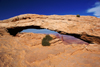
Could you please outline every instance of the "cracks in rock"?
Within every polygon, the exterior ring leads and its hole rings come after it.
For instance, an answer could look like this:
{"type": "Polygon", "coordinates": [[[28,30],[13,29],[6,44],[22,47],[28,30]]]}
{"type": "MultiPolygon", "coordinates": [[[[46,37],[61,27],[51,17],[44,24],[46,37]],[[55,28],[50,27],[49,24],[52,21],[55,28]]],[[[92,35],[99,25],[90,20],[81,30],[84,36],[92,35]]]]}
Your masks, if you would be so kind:
{"type": "Polygon", "coordinates": [[[61,55],[63,53],[65,53],[65,50],[56,54],[51,54],[46,57],[46,58],[39,60],[34,61],[34,63],[37,62],[39,62],[47,60],[53,57],[61,55]]]}
{"type": "MultiPolygon", "coordinates": [[[[85,50],[91,52],[95,52],[95,50],[88,49],[88,45],[86,45],[81,49],[79,49],[71,53],[70,55],[72,55],[77,52],[80,51],[85,50]]],[[[73,46],[72,45],[72,47],[73,47],[73,46]]]]}
{"type": "MultiPolygon", "coordinates": [[[[49,64],[50,62],[51,64],[50,59],[55,57],[58,56],[59,57],[61,55],[66,53],[67,55],[66,51],[68,50],[63,49],[65,50],[56,54],[52,54],[44,59],[34,61],[36,62],[40,62],[45,61],[49,59],[49,64]]],[[[68,54],[70,56],[74,54],[79,51],[86,50],[87,51],[91,51],[86,49],[88,48],[86,48],[87,46],[86,46],[81,49],[79,49],[75,48],[78,49],[68,54]]]]}
{"type": "Polygon", "coordinates": [[[81,51],[87,48],[85,47],[81,49],[79,49],[71,53],[70,55],[72,55],[78,51],[81,51]]]}
{"type": "Polygon", "coordinates": [[[21,17],[21,18],[17,16],[17,17],[12,20],[12,22],[15,22],[20,20],[31,19],[31,17],[21,17]]]}

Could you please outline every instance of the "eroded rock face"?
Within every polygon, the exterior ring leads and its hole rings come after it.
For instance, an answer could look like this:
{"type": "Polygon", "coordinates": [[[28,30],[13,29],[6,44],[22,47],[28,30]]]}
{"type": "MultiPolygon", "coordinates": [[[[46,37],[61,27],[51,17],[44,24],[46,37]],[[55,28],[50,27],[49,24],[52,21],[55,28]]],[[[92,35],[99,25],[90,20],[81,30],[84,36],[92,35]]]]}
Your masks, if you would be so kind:
{"type": "Polygon", "coordinates": [[[82,34],[80,33],[84,32],[88,33],[88,35],[100,36],[100,29],[99,31],[100,27],[99,29],[100,25],[100,18],[98,18],[90,16],[85,16],[77,17],[74,15],[44,15],[28,14],[24,14],[22,15],[16,16],[12,18],[6,20],[0,21],[0,27],[11,28],[24,27],[24,28],[28,26],[34,26],[32,27],[37,26],[41,27],[39,28],[44,28],[52,30],[66,32],[66,33],[70,33],[74,34],[72,33],[78,34],[82,34]]]}
{"type": "Polygon", "coordinates": [[[21,33],[20,35],[20,33],[15,36],[1,36],[0,39],[0,67],[74,67],[72,66],[79,67],[100,67],[100,45],[86,45],[78,44],[64,45],[62,41],[57,38],[53,35],[49,35],[53,37],[53,40],[49,43],[51,43],[51,46],[47,46],[45,47],[41,45],[41,41],[42,41],[43,37],[45,37],[45,34],[41,34],[27,33],[21,33]]]}
{"type": "MultiPolygon", "coordinates": [[[[92,35],[90,36],[98,37],[98,40],[100,40],[100,33],[99,35],[100,31],[100,18],[98,18],[91,16],[83,16],[77,17],[74,15],[45,15],[29,14],[25,14],[17,16],[16,16],[12,18],[6,20],[0,21],[0,27],[3,27],[7,29],[10,34],[15,36],[16,34],[24,29],[33,28],[39,29],[44,28],[51,30],[53,30],[63,34],[75,34],[79,35],[78,39],[79,38],[81,38],[85,40],[89,40],[89,39],[85,39],[80,36],[80,35],[84,32],[88,34],[86,35],[92,35]]],[[[76,35],[74,36],[78,37],[76,35]]],[[[94,40],[93,40],[92,41],[96,41],[94,40]]],[[[87,41],[89,42],[91,41],[89,41],[87,41]]]]}
{"type": "Polygon", "coordinates": [[[100,38],[98,37],[90,36],[86,34],[88,33],[83,32],[81,35],[81,39],[85,40],[86,41],[90,41],[92,43],[100,44],[100,38]]]}
{"type": "Polygon", "coordinates": [[[6,35],[10,35],[6,28],[2,28],[1,26],[0,31],[0,36],[6,35]]]}

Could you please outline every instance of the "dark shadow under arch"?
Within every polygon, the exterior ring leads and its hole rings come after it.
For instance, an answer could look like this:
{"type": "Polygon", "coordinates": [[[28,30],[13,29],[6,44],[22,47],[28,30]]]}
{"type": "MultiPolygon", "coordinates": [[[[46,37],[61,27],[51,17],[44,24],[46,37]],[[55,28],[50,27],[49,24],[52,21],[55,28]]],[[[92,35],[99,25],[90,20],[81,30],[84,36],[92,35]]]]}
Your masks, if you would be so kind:
{"type": "Polygon", "coordinates": [[[34,25],[30,26],[21,27],[9,28],[7,29],[10,34],[11,35],[15,36],[15,35],[25,29],[31,29],[29,28],[39,29],[43,29],[45,28],[40,28],[40,26],[32,26],[34,25]]]}

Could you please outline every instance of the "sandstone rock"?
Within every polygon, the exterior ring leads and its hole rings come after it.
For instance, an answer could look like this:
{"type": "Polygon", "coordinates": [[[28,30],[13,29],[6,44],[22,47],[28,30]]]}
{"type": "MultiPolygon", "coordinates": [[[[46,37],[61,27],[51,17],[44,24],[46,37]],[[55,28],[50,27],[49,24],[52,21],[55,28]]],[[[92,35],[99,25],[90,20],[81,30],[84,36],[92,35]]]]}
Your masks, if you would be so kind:
{"type": "Polygon", "coordinates": [[[6,35],[10,35],[7,30],[6,28],[0,28],[0,36],[6,35]]]}
{"type": "Polygon", "coordinates": [[[96,44],[100,44],[100,38],[98,37],[90,36],[86,34],[88,33],[83,32],[81,36],[81,39],[91,42],[96,44]]]}
{"type": "MultiPolygon", "coordinates": [[[[91,40],[94,41],[93,43],[95,43],[96,40],[100,40],[100,33],[99,35],[100,31],[100,18],[95,17],[91,16],[85,16],[77,17],[74,15],[45,15],[29,14],[25,14],[17,16],[7,19],[7,20],[0,21],[0,27],[3,27],[7,29],[10,34],[15,36],[16,34],[24,29],[33,28],[39,29],[44,28],[51,30],[53,30],[63,34],[69,34],[73,35],[74,34],[78,34],[73,36],[75,36],[79,38],[81,38],[80,34],[81,35],[84,31],[85,32],[89,35],[93,36],[94,37],[99,37],[95,40],[91,40]],[[77,36],[78,35],[80,36],[77,36]]],[[[85,39],[83,38],[84,40],[88,40],[90,41],[89,39],[85,39]]],[[[96,43],[98,43],[97,41],[96,43]]]]}
{"type": "Polygon", "coordinates": [[[100,36],[99,31],[100,33],[99,29],[99,25],[100,19],[95,17],[89,16],[82,16],[79,18],[78,18],[74,15],[47,15],[49,16],[43,15],[29,14],[22,14],[24,15],[20,15],[6,20],[0,21],[3,23],[0,23],[1,28],[2,27],[10,28],[14,27],[12,28],[20,27],[33,26],[31,25],[36,26],[40,26],[40,28],[43,27],[41,28],[46,28],[52,30],[56,30],[68,33],[72,33],[81,34],[83,32],[85,32],[89,34],[89,35],[100,36]],[[19,20],[13,21],[10,20],[18,19],[19,17],[19,20]],[[71,19],[71,21],[68,21],[68,19],[71,19]],[[31,18],[29,19],[26,18],[31,18]],[[98,32],[97,30],[98,28],[98,32]]]}
{"type": "Polygon", "coordinates": [[[62,41],[61,43],[61,40],[57,40],[56,38],[52,41],[56,41],[56,43],[52,43],[51,46],[47,46],[45,47],[41,45],[41,40],[42,42],[43,37],[45,37],[45,34],[41,34],[27,33],[21,33],[21,34],[19,33],[18,35],[14,37],[15,36],[9,36],[9,35],[5,37],[5,36],[0,37],[0,67],[74,67],[72,66],[77,67],[98,67],[100,66],[99,62],[100,64],[100,46],[98,45],[97,45],[94,47],[93,47],[90,45],[80,45],[82,44],[73,47],[72,45],[64,45],[62,41]]]}
{"type": "Polygon", "coordinates": [[[6,20],[0,21],[0,67],[74,67],[100,67],[100,47],[99,43],[100,39],[100,19],[95,17],[89,16],[83,16],[79,17],[79,18],[74,15],[51,15],[45,16],[47,15],[28,14],[23,14],[25,15],[20,15],[6,20]],[[47,29],[56,31],[60,33],[75,36],[78,38],[80,38],[86,41],[90,41],[94,43],[94,42],[98,45],[88,44],[90,45],[80,44],[78,42],[65,45],[66,43],[62,42],[64,41],[63,37],[62,39],[57,39],[60,38],[58,34],[57,38],[55,35],[50,34],[51,37],[53,37],[53,40],[49,42],[52,44],[49,46],[42,46],[41,42],[42,40],[46,35],[46,34],[25,33],[18,33],[21,31],[29,28],[34,28],[38,29],[45,28],[47,29]],[[13,35],[15,36],[10,36],[13,35]]]}

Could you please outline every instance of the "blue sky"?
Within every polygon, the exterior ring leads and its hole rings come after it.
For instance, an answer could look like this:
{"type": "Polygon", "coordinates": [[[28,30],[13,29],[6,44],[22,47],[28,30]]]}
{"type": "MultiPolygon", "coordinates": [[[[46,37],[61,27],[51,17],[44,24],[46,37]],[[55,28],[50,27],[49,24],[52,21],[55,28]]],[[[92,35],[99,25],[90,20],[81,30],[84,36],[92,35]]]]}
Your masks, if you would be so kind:
{"type": "Polygon", "coordinates": [[[28,32],[39,33],[50,34],[50,33],[55,34],[57,34],[57,32],[45,29],[26,29],[20,32],[28,32]]]}
{"type": "Polygon", "coordinates": [[[59,15],[74,15],[78,14],[83,15],[88,15],[93,16],[100,17],[100,0],[0,0],[0,20],[2,20],[10,18],[21,14],[25,14],[29,13],[33,14],[48,15],[56,14],[59,15]]]}

